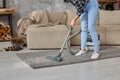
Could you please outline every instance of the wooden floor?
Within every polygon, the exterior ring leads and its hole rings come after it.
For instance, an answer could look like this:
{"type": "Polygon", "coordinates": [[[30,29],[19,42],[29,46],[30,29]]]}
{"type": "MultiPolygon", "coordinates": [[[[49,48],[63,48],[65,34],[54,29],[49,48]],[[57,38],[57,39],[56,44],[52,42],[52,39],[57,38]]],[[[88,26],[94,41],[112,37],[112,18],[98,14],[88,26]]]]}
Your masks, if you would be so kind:
{"type": "MultiPolygon", "coordinates": [[[[70,65],[55,67],[45,68],[37,69],[33,69],[24,62],[17,57],[15,52],[0,52],[0,80],[120,80],[120,57],[116,58],[113,58],[101,60],[91,62],[87,62],[78,64],[74,64],[70,65]]],[[[0,49],[1,47],[2,49],[3,43],[0,43],[0,49]],[[2,44],[2,46],[1,45],[2,44]]],[[[23,51],[27,51],[29,50],[25,50],[23,51]]],[[[6,45],[3,46],[7,46],[7,43],[6,45]]]]}

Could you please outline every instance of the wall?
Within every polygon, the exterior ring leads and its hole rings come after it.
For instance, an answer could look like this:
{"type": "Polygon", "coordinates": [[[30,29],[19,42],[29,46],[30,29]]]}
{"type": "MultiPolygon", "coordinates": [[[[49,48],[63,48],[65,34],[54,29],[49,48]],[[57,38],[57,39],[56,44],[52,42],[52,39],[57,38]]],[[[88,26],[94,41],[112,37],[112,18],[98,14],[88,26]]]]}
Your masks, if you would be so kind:
{"type": "Polygon", "coordinates": [[[62,1],[64,0],[5,0],[7,1],[6,5],[7,3],[7,7],[14,8],[15,10],[15,14],[13,16],[13,30],[15,33],[16,24],[18,20],[18,19],[23,18],[29,17],[28,16],[28,14],[37,9],[42,9],[43,10],[44,9],[50,11],[63,11],[67,9],[74,9],[74,8],[71,4],[67,4],[62,1]]]}

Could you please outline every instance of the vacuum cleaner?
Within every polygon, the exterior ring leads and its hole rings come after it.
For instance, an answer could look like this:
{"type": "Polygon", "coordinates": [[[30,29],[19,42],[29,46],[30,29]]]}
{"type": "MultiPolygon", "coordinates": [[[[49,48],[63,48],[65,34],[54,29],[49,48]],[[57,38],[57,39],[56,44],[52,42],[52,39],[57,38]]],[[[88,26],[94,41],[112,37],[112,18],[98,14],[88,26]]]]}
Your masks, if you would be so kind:
{"type": "Polygon", "coordinates": [[[67,45],[67,49],[69,53],[73,55],[77,53],[78,51],[75,52],[70,49],[70,47],[69,43],[70,39],[74,38],[76,36],[81,33],[81,30],[71,35],[70,34],[73,28],[71,25],[68,27],[69,29],[66,37],[60,50],[56,56],[47,56],[47,59],[54,61],[59,62],[63,61],[62,57],[61,57],[63,50],[65,46],[66,45],[67,45]]]}

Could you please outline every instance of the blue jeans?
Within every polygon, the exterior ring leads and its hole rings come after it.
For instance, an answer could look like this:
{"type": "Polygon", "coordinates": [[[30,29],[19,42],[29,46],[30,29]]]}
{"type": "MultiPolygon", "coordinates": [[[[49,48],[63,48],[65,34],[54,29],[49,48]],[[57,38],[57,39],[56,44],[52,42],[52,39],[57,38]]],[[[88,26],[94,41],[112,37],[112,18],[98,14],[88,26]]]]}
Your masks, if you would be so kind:
{"type": "Polygon", "coordinates": [[[81,49],[85,49],[86,48],[87,36],[88,31],[89,31],[91,36],[94,48],[94,52],[96,53],[99,52],[99,47],[98,38],[98,34],[96,30],[96,22],[98,15],[99,8],[98,3],[98,1],[96,0],[89,0],[89,2],[85,5],[84,9],[84,13],[82,13],[81,17],[80,15],[81,27],[81,31],[82,29],[81,36],[81,49]]]}

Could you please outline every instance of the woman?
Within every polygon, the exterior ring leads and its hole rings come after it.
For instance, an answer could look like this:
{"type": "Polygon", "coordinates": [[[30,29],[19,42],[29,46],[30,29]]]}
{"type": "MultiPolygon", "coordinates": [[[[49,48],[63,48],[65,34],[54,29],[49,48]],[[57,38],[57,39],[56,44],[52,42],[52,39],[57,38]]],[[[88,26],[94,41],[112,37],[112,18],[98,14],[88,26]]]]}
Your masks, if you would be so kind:
{"type": "Polygon", "coordinates": [[[99,7],[98,6],[98,1],[96,0],[64,0],[64,2],[73,4],[76,8],[77,10],[77,14],[73,19],[71,22],[71,25],[74,26],[75,26],[76,22],[79,18],[80,16],[81,24],[81,31],[82,29],[81,36],[81,50],[76,54],[75,55],[77,56],[83,54],[87,53],[86,52],[86,48],[87,36],[88,31],[89,31],[91,36],[94,47],[94,51],[91,57],[91,59],[97,59],[99,56],[99,50],[98,35],[96,29],[96,22],[98,14],[99,7]]]}

